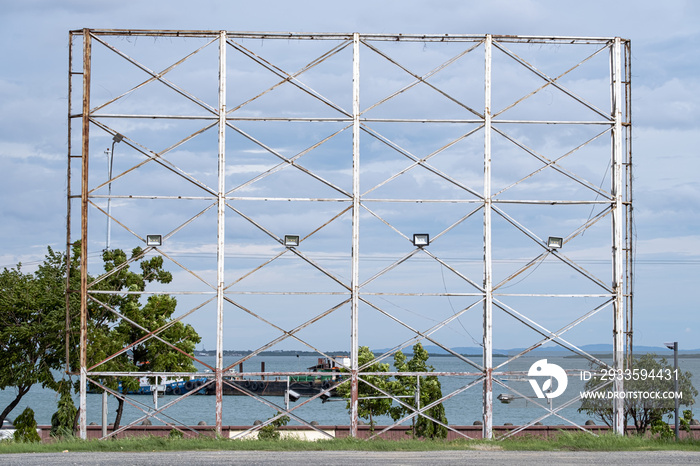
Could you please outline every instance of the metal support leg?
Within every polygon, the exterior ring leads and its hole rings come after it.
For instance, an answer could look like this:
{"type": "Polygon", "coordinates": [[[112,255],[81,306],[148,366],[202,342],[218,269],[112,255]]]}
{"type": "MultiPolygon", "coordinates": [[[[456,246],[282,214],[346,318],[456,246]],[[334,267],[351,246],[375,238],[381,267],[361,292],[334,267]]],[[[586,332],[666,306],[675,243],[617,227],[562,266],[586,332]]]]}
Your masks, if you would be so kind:
{"type": "Polygon", "coordinates": [[[223,316],[224,294],[224,273],[225,221],[225,139],[226,117],[226,44],[227,36],[225,31],[221,31],[219,42],[219,100],[218,169],[218,201],[217,266],[217,341],[216,364],[216,433],[220,436],[222,432],[223,376],[223,316]]]}
{"type": "Polygon", "coordinates": [[[487,35],[485,43],[485,95],[484,128],[485,132],[484,147],[484,226],[484,292],[483,337],[483,356],[484,372],[483,395],[483,428],[482,432],[483,438],[492,439],[493,416],[492,375],[493,366],[492,357],[492,273],[491,240],[491,67],[492,37],[487,35]]]}
{"type": "Polygon", "coordinates": [[[87,435],[86,429],[87,423],[86,403],[87,367],[87,316],[88,240],[88,177],[89,159],[90,95],[91,61],[91,38],[89,29],[84,29],[83,34],[83,90],[82,123],[82,154],[81,219],[80,296],[80,390],[80,415],[79,419],[80,427],[80,439],[86,439],[87,435]]]}
{"type": "MultiPolygon", "coordinates": [[[[613,367],[621,373],[624,368],[624,349],[625,329],[624,320],[625,316],[624,305],[624,257],[623,224],[625,216],[625,208],[623,202],[624,190],[622,180],[623,169],[622,164],[623,153],[622,148],[623,131],[622,127],[621,50],[620,38],[616,38],[611,51],[612,69],[612,109],[614,120],[614,125],[612,135],[612,164],[613,226],[613,288],[615,293],[614,312],[614,344],[613,367]]],[[[614,432],[621,435],[625,432],[624,418],[624,401],[621,396],[617,396],[614,401],[614,432]]],[[[619,395],[624,390],[623,381],[616,378],[614,384],[614,389],[619,395]]]]}
{"type": "Polygon", "coordinates": [[[359,279],[359,213],[360,205],[359,162],[359,138],[360,126],[359,117],[360,113],[359,98],[359,34],[354,32],[353,39],[353,199],[352,222],[352,278],[351,317],[351,409],[350,432],[351,437],[357,437],[358,417],[358,376],[359,364],[358,360],[359,352],[358,331],[359,279]]]}

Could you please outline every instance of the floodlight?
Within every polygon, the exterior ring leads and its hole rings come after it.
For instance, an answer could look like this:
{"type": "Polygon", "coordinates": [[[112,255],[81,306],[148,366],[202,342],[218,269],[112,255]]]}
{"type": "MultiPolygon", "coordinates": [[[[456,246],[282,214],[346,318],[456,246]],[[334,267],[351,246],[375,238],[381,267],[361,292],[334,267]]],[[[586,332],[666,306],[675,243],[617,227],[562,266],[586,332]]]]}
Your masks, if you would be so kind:
{"type": "Polygon", "coordinates": [[[119,133],[115,133],[114,138],[113,136],[113,141],[114,143],[118,143],[122,141],[124,137],[123,135],[119,133]]]}
{"type": "Polygon", "coordinates": [[[673,350],[675,349],[675,342],[664,342],[664,344],[668,349],[673,350]]]}
{"type": "Polygon", "coordinates": [[[291,247],[298,246],[300,241],[299,235],[285,235],[284,238],[284,245],[287,247],[291,247]]]}
{"type": "Polygon", "coordinates": [[[421,247],[428,246],[430,242],[429,238],[429,234],[425,233],[426,234],[414,234],[413,237],[413,245],[417,247],[421,247]]]}
{"type": "Polygon", "coordinates": [[[547,246],[552,249],[558,249],[562,247],[563,245],[563,238],[559,237],[553,237],[549,236],[547,243],[547,246]]]}
{"type": "Polygon", "coordinates": [[[293,390],[289,389],[291,390],[287,390],[287,393],[289,401],[296,402],[301,396],[301,395],[293,390]]]}
{"type": "Polygon", "coordinates": [[[147,235],[146,238],[146,242],[147,246],[151,247],[160,246],[162,245],[162,235],[147,235]]]}

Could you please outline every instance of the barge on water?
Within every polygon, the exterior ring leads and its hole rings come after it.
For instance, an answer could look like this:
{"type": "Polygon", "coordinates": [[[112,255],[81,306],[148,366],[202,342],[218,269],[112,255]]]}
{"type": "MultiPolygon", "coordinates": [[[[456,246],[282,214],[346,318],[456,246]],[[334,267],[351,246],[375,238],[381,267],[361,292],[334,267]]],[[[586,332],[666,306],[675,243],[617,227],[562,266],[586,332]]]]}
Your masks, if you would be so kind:
{"type": "MultiPolygon", "coordinates": [[[[319,374],[269,378],[263,375],[260,379],[248,379],[238,376],[224,378],[223,389],[223,395],[246,395],[253,394],[261,396],[285,396],[286,390],[292,390],[301,396],[310,397],[325,392],[329,397],[338,396],[335,390],[330,388],[347,375],[341,373],[341,367],[349,367],[349,357],[335,358],[341,362],[343,366],[337,366],[331,358],[319,358],[317,364],[308,368],[309,371],[319,374]]],[[[158,383],[153,383],[149,377],[144,376],[139,379],[140,384],[138,389],[126,393],[133,395],[148,395],[159,394],[179,396],[195,391],[197,395],[216,395],[216,387],[214,383],[210,383],[214,377],[169,378],[160,376],[156,377],[158,383]]],[[[97,393],[102,392],[95,386],[90,386],[87,393],[97,393]]],[[[122,393],[122,385],[120,381],[118,391],[122,393]]]]}
{"type": "MultiPolygon", "coordinates": [[[[152,395],[155,391],[159,394],[172,395],[178,396],[193,391],[197,391],[201,394],[205,394],[202,386],[207,383],[210,379],[206,377],[201,377],[197,378],[193,377],[187,379],[179,378],[171,378],[160,376],[155,377],[159,383],[152,383],[148,376],[139,377],[139,388],[136,390],[129,390],[125,393],[132,395],[152,395]]],[[[91,383],[88,387],[88,393],[101,393],[101,389],[91,383]]],[[[118,392],[124,393],[121,381],[119,381],[118,392]]]]}
{"type": "MultiPolygon", "coordinates": [[[[337,366],[331,358],[319,358],[317,364],[308,368],[309,372],[315,372],[319,374],[268,378],[264,376],[259,379],[246,379],[239,377],[225,378],[223,385],[223,395],[246,395],[250,393],[262,396],[284,396],[288,389],[294,391],[299,395],[309,397],[325,392],[330,396],[337,396],[335,389],[330,388],[345,376],[341,373],[341,366],[337,366]]],[[[214,384],[210,384],[200,391],[208,395],[216,395],[216,390],[214,384]]],[[[349,357],[337,358],[345,368],[350,366],[349,357]]]]}

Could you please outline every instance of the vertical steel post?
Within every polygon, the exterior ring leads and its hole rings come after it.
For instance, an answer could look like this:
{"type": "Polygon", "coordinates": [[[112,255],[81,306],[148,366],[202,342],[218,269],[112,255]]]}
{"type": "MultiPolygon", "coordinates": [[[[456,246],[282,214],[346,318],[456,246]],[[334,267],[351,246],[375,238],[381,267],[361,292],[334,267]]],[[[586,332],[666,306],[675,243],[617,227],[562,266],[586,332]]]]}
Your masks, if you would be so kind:
{"type": "Polygon", "coordinates": [[[102,423],[101,430],[103,438],[107,436],[108,426],[108,392],[103,390],[102,395],[102,423]]]}
{"type": "Polygon", "coordinates": [[[218,142],[218,207],[217,256],[217,337],[216,366],[216,404],[215,411],[216,433],[220,436],[222,431],[223,379],[223,323],[224,285],[225,211],[225,140],[226,118],[226,46],[227,36],[225,31],[221,31],[219,41],[219,92],[218,97],[219,101],[218,142]]]}
{"type": "Polygon", "coordinates": [[[359,213],[360,207],[359,158],[360,152],[359,141],[360,133],[359,70],[359,33],[353,33],[353,79],[352,83],[353,101],[353,198],[352,221],[352,246],[351,323],[351,408],[350,433],[351,437],[357,437],[358,419],[358,394],[359,348],[358,337],[359,273],[359,213]]]}
{"type": "MultiPolygon", "coordinates": [[[[614,300],[613,333],[614,342],[613,367],[621,373],[624,367],[624,341],[625,335],[624,314],[624,259],[623,224],[625,216],[625,208],[623,203],[622,164],[623,153],[622,148],[622,103],[621,80],[621,46],[620,37],[615,37],[611,51],[613,128],[612,135],[612,194],[613,209],[612,213],[613,239],[613,288],[615,296],[614,300]]],[[[623,381],[616,378],[614,384],[614,389],[618,394],[614,401],[614,414],[613,425],[615,433],[622,435],[625,431],[624,418],[624,401],[620,395],[623,390],[623,381]]]]}
{"type": "Polygon", "coordinates": [[[627,40],[624,46],[624,70],[625,118],[626,192],[626,219],[626,254],[625,259],[626,281],[626,297],[625,301],[626,311],[626,350],[628,366],[633,356],[633,319],[634,257],[633,251],[634,243],[633,198],[633,176],[632,153],[632,143],[631,76],[631,53],[630,44],[627,40]]]}
{"type": "Polygon", "coordinates": [[[86,427],[87,425],[86,404],[87,364],[87,312],[88,244],[88,179],[89,157],[90,96],[91,60],[91,41],[90,30],[86,28],[83,32],[83,88],[82,111],[82,149],[81,153],[82,161],[81,186],[81,254],[80,263],[81,267],[80,278],[80,390],[79,398],[80,410],[79,418],[81,439],[87,439],[86,427]]]}
{"type": "Polygon", "coordinates": [[[679,398],[675,394],[679,393],[678,364],[678,343],[677,341],[673,343],[674,357],[674,423],[674,428],[676,441],[680,440],[679,439],[679,425],[680,421],[679,412],[679,398]]]}
{"type": "Polygon", "coordinates": [[[484,250],[484,294],[483,335],[483,358],[484,372],[483,395],[483,425],[482,432],[483,438],[492,439],[493,414],[492,377],[493,364],[492,359],[492,302],[493,298],[491,242],[491,119],[491,75],[492,35],[487,35],[485,41],[485,87],[484,128],[484,216],[483,220],[484,250]]]}
{"type": "Polygon", "coordinates": [[[420,376],[416,376],[416,382],[415,401],[415,406],[418,411],[420,408],[420,389],[421,391],[420,384],[420,376]]]}

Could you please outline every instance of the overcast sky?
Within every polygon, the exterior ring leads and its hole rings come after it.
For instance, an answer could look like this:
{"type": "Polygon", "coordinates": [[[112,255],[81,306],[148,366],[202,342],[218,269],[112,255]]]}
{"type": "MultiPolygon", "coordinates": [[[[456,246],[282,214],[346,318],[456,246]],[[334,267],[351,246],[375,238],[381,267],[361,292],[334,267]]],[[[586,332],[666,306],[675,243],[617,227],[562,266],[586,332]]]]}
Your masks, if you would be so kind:
{"type": "MultiPolygon", "coordinates": [[[[308,2],[140,1],[102,2],[75,0],[3,2],[0,19],[3,59],[0,68],[0,198],[0,266],[11,267],[21,261],[30,266],[43,258],[47,245],[63,251],[65,239],[65,197],[68,31],[83,28],[160,29],[321,32],[495,34],[601,37],[619,36],[632,41],[633,149],[635,181],[636,266],[635,271],[635,344],[658,346],[664,341],[679,340],[681,348],[700,348],[700,306],[695,292],[700,274],[700,195],[697,154],[700,143],[700,78],[700,3],[692,1],[517,1],[402,1],[308,2]]],[[[610,341],[605,337],[591,344],[610,341]]]]}

